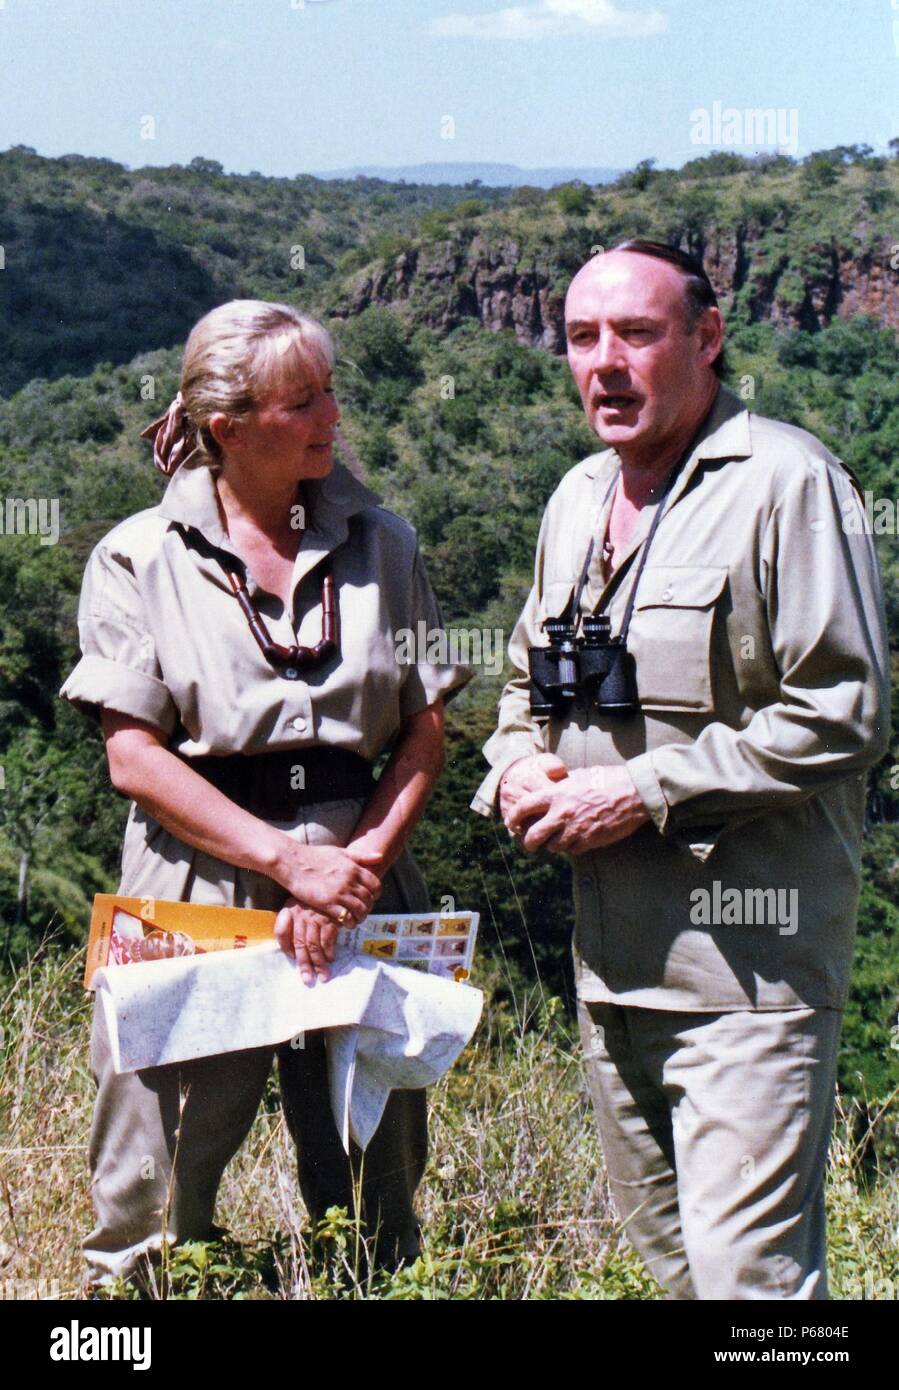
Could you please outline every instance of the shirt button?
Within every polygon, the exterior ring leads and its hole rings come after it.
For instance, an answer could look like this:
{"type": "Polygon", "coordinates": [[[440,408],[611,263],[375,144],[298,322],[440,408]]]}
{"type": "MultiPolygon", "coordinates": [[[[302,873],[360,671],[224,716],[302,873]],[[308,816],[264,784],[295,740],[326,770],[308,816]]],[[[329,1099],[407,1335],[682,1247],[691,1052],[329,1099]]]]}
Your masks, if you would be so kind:
{"type": "Polygon", "coordinates": [[[593,891],[596,886],[594,875],[583,875],[582,882],[583,887],[589,891],[593,891]]]}
{"type": "Polygon", "coordinates": [[[662,591],[661,598],[663,602],[669,602],[674,598],[673,590],[669,587],[662,591]]]}
{"type": "Polygon", "coordinates": [[[301,733],[305,731],[307,727],[307,720],[301,716],[297,716],[290,721],[291,724],[294,730],[301,733]]]}

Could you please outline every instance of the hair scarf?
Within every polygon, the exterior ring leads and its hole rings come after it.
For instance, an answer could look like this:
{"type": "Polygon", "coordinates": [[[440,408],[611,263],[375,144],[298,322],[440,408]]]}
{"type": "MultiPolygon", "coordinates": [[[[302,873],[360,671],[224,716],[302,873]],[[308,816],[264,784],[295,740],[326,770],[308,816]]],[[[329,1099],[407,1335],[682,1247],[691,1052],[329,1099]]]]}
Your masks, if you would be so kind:
{"type": "Polygon", "coordinates": [[[168,407],[165,413],[141,431],[141,438],[152,440],[154,466],[167,476],[171,476],[198,446],[198,432],[186,412],[180,390],[168,407]]]}

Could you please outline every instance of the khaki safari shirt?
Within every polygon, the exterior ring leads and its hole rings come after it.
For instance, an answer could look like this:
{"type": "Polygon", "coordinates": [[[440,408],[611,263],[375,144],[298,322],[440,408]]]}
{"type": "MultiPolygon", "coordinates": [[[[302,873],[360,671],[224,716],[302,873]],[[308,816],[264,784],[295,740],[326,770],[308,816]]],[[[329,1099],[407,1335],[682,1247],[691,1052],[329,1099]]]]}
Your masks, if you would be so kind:
{"type": "MultiPolygon", "coordinates": [[[[540,623],[565,608],[592,538],[604,536],[618,459],[612,449],[589,457],[567,473],[546,508],[537,546],[534,584],[508,649],[517,672],[500,697],[498,728],[484,748],[492,769],[471,804],[480,814],[496,814],[499,779],[516,758],[548,750],[572,768],[626,764],[652,820],[619,844],[572,858],[576,914],[574,949],[578,991],[583,1000],[672,1010],[721,1011],[844,1006],[848,988],[858,900],[866,769],[886,753],[889,734],[888,643],[878,567],[857,491],[849,474],[815,437],[798,428],[749,414],[737,397],[722,385],[704,430],[669,494],[638,588],[628,642],[635,659],[641,710],[630,718],[574,709],[564,717],[533,720],[528,705],[527,647],[547,645],[540,623]]],[[[597,544],[580,610],[587,613],[610,588],[611,633],[618,634],[637,558],[657,507],[647,505],[605,586],[597,544]]]]}
{"type": "MultiPolygon", "coordinates": [[[[214,552],[236,553],[222,527],[211,468],[185,464],[173,476],[159,505],[126,518],[97,544],[88,561],[77,612],[82,657],[58,693],[96,719],[102,705],[151,724],[168,736],[168,747],[187,756],[295,749],[301,766],[303,749],[316,744],[350,750],[372,762],[391,744],[406,719],[459,689],[474,673],[464,666],[428,662],[420,651],[418,664],[398,663],[396,633],[424,621],[429,629],[442,629],[442,618],[410,525],[378,505],[378,498],[339,464],[327,478],[306,483],[306,528],[294,565],[292,611],[247,573],[247,588],[276,643],[314,646],[322,637],[321,559],[332,553],[339,619],[339,654],[289,680],[260,651],[214,552]]],[[[271,880],[212,858],[177,839],[133,803],[125,834],[120,893],[268,908],[285,895],[271,880]]],[[[296,823],[282,828],[304,836],[312,820],[308,808],[298,808],[296,823]]],[[[345,829],[349,834],[362,806],[348,803],[345,829]]],[[[408,854],[394,868],[401,874],[408,854]]]]}

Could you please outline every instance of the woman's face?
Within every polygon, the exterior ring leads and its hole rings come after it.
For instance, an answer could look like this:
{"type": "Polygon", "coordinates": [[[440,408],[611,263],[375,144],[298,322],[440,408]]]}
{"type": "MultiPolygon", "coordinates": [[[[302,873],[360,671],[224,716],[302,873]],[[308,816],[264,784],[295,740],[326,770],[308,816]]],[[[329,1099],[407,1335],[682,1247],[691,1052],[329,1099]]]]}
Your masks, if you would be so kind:
{"type": "Polygon", "coordinates": [[[334,467],[333,441],[335,428],[340,416],[329,372],[324,379],[301,378],[294,384],[287,383],[267,393],[242,423],[240,429],[240,452],[249,461],[258,462],[271,477],[298,479],[326,477],[334,467]]]}

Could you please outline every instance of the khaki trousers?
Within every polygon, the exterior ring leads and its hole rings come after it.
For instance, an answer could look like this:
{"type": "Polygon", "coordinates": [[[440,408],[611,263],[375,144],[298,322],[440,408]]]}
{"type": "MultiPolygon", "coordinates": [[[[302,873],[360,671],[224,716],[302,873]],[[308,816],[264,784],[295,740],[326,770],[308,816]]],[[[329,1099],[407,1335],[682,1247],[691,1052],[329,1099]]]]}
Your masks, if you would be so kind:
{"type": "MultiPolygon", "coordinates": [[[[277,1059],[285,1120],[297,1148],[299,1186],[310,1217],[317,1222],[333,1204],[354,1212],[354,1176],[359,1174],[361,1155],[354,1145],[348,1158],[331,1115],[323,1034],[306,1033],[304,1046],[254,1049],[118,1075],[114,1072],[101,1008],[95,1006],[91,1046],[91,1069],[98,1087],[90,1137],[90,1161],[96,1226],[84,1243],[89,1280],[100,1283],[106,1275],[128,1277],[161,1247],[167,1234],[170,1243],[210,1238],[217,1191],[224,1168],[243,1142],[257,1113],[274,1055],[277,1059]]],[[[392,1092],[381,1124],[364,1157],[361,1188],[362,1214],[371,1236],[377,1230],[378,1259],[413,1261],[420,1249],[413,1200],[427,1157],[426,1095],[423,1090],[392,1092]]]]}
{"type": "Polygon", "coordinates": [[[673,1300],[827,1300],[824,1177],[832,1124],[837,1052],[842,1013],[814,1008],[769,1012],[682,1013],[581,1002],[579,1016],[587,1076],[616,1211],[643,1262],[673,1300]]]}
{"type": "MultiPolygon", "coordinates": [[[[313,1223],[333,1204],[355,1214],[354,1190],[361,1175],[361,1213],[371,1239],[377,1230],[377,1261],[384,1263],[415,1259],[420,1249],[413,1200],[427,1160],[427,1110],[424,1090],[394,1091],[364,1158],[354,1145],[348,1158],[331,1115],[323,1034],[307,1032],[303,1049],[265,1047],[118,1075],[114,1072],[102,1010],[95,1005],[91,1044],[91,1067],[97,1091],[90,1135],[90,1165],[96,1225],[83,1244],[89,1281],[99,1282],[107,1276],[129,1277],[168,1240],[172,1242],[209,1238],[220,1177],[253,1124],[275,1056],[286,1123],[296,1145],[300,1191],[313,1223]]],[[[254,873],[239,872],[240,893],[234,893],[235,868],[187,849],[170,863],[144,843],[131,858],[118,892],[139,896],[147,891],[163,897],[278,909],[287,895],[279,885],[254,873]]],[[[350,799],[305,808],[299,825],[289,832],[308,843],[346,843],[364,802],[350,799]]],[[[375,912],[428,910],[428,891],[411,855],[405,850],[386,876],[375,912]]]]}

